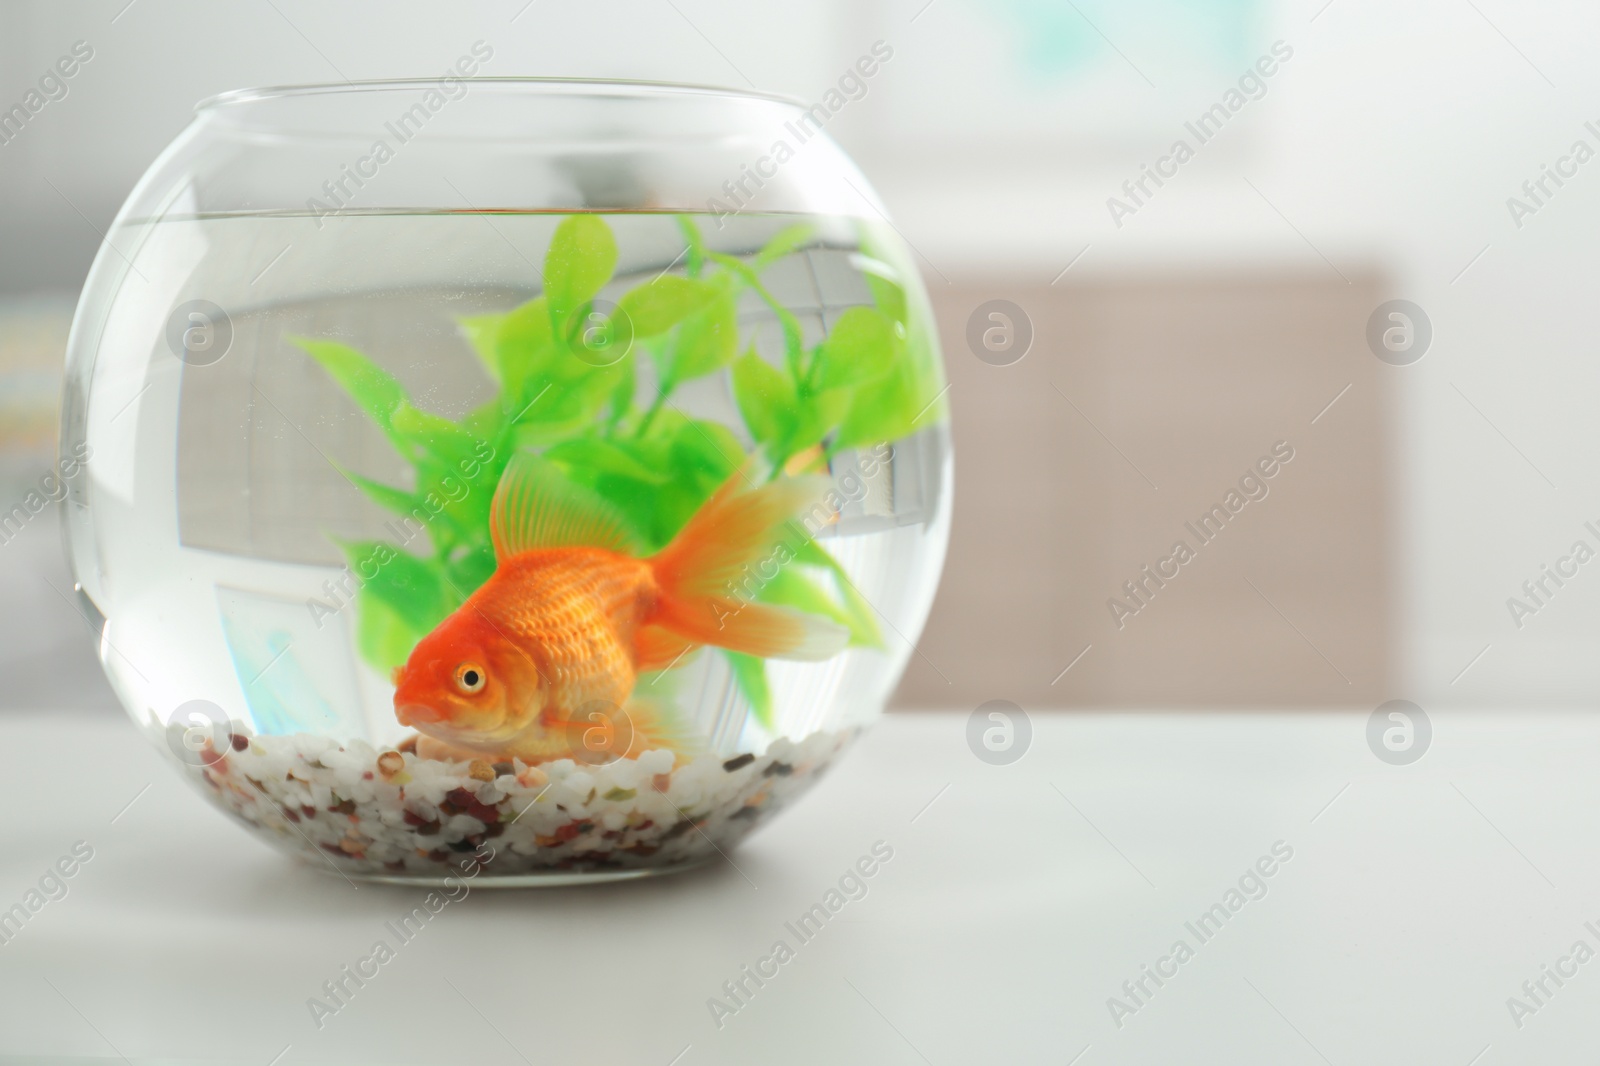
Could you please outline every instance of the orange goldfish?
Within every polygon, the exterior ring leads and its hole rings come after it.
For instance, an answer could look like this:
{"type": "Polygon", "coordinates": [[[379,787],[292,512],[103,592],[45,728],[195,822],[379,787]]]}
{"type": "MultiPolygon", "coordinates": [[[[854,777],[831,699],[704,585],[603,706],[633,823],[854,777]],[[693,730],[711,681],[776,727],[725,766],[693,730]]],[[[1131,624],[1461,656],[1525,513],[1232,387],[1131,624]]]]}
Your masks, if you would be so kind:
{"type": "Polygon", "coordinates": [[[683,753],[695,745],[671,712],[632,695],[639,672],[669,668],[696,647],[709,644],[761,657],[822,660],[844,648],[848,633],[830,619],[780,606],[749,602],[732,591],[737,580],[778,546],[793,519],[827,489],[821,478],[786,478],[748,489],[749,467],[730,476],[660,553],[643,559],[634,550],[624,521],[604,500],[568,480],[546,461],[521,453],[508,464],[492,502],[490,527],[498,566],[491,578],[421,641],[394,675],[396,718],[436,742],[417,749],[443,757],[488,754],[536,763],[597,750],[614,758],[664,746],[683,753]]]}

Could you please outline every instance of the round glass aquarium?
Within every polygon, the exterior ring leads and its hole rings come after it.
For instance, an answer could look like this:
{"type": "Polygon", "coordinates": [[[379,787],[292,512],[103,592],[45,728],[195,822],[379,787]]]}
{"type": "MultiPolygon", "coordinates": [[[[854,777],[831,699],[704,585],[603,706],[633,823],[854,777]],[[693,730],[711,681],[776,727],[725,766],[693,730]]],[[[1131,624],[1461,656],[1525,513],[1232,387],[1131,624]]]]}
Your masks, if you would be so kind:
{"type": "Polygon", "coordinates": [[[269,842],[343,876],[427,883],[458,875],[506,885],[614,878],[685,867],[717,856],[808,788],[883,709],[929,610],[947,539],[951,472],[944,381],[927,301],[911,257],[861,175],[822,130],[820,114],[774,97],[684,86],[569,81],[445,79],[234,92],[207,102],[141,181],[106,236],[73,325],[62,423],[69,551],[83,607],[100,623],[102,665],[134,721],[205,797],[269,842]]]}

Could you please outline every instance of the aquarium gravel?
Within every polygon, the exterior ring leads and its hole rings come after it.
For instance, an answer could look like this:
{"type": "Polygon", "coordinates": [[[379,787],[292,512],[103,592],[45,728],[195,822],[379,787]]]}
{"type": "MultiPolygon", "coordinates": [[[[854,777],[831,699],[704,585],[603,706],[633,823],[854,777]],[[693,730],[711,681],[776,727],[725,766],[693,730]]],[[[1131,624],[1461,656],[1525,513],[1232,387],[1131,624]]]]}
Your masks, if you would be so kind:
{"type": "Polygon", "coordinates": [[[249,736],[237,725],[220,751],[207,745],[201,762],[189,768],[224,809],[292,851],[319,857],[344,872],[374,876],[437,878],[451,874],[464,853],[493,853],[486,865],[496,876],[671,866],[695,863],[731,846],[813,783],[859,731],[816,732],[797,741],[779,738],[762,754],[701,754],[676,765],[673,752],[657,749],[592,767],[567,759],[530,766],[522,762],[448,761],[419,758],[412,750],[375,748],[359,739],[342,744],[311,734],[249,736]]]}

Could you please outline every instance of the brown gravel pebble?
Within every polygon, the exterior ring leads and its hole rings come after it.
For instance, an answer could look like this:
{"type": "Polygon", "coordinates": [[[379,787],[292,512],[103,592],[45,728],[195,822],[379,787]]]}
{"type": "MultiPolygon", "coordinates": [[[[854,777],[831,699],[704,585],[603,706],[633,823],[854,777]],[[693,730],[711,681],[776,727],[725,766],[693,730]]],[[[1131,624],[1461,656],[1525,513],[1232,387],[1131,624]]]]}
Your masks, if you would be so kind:
{"type": "Polygon", "coordinates": [[[235,733],[218,744],[231,758],[201,769],[205,780],[231,811],[274,833],[281,846],[315,848],[355,872],[427,874],[427,867],[451,865],[492,838],[501,858],[495,871],[512,874],[637,867],[698,857],[708,848],[729,847],[777,809],[830,760],[849,737],[824,738],[762,756],[712,752],[678,765],[656,753],[634,773],[579,768],[569,761],[541,767],[493,756],[445,763],[404,753],[415,741],[388,748],[307,744],[297,738],[252,737],[241,752],[235,733]],[[571,787],[550,797],[544,791],[560,780],[571,787]],[[686,785],[683,799],[673,794],[686,785]]]}

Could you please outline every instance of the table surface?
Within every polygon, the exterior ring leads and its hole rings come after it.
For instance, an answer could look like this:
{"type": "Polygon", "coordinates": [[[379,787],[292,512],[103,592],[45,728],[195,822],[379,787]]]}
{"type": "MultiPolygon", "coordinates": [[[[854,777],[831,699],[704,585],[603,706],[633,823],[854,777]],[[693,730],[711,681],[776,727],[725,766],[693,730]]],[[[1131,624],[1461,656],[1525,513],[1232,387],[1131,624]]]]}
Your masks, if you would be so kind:
{"type": "Polygon", "coordinates": [[[665,879],[587,888],[475,891],[449,904],[318,1027],[307,1004],[425,897],[424,889],[346,883],[270,851],[202,802],[120,718],[53,713],[0,719],[0,807],[5,819],[0,911],[19,901],[80,840],[94,855],[0,952],[0,1062],[477,1063],[746,1063],[1407,1064],[1567,1063],[1595,1055],[1600,943],[1600,785],[1594,772],[1600,717],[1579,712],[1433,713],[1431,746],[1420,762],[1391,766],[1369,750],[1367,712],[1343,714],[1035,714],[1027,754],[1009,766],[984,763],[968,747],[964,713],[890,715],[807,797],[717,866],[665,879]],[[893,855],[806,941],[787,928],[880,841],[893,855]],[[784,940],[789,958],[738,1004],[722,991],[784,940]],[[737,1010],[713,1018],[712,997],[737,1010]]]}

